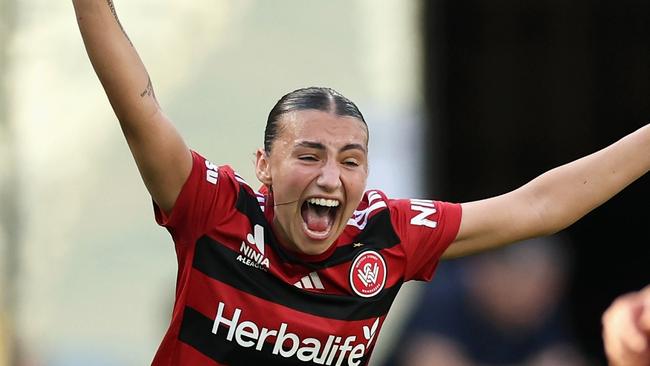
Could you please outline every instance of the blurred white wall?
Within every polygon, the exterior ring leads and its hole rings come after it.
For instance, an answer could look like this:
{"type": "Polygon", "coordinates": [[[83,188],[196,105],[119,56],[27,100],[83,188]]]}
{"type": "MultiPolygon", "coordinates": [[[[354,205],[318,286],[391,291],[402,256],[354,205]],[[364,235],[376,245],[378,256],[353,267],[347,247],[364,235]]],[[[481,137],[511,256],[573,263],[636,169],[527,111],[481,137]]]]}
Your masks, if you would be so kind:
{"type": "MultiPolygon", "coordinates": [[[[35,365],[105,364],[110,365],[140,365],[149,364],[163,335],[171,309],[176,266],[172,242],[166,231],[155,224],[149,199],[106,98],[86,56],[70,1],[22,0],[17,3],[16,29],[8,49],[11,67],[0,72],[9,73],[9,120],[15,130],[18,161],[19,200],[24,232],[19,253],[20,272],[15,281],[19,289],[15,319],[18,339],[35,365]]],[[[420,196],[418,127],[421,113],[418,16],[418,3],[395,0],[271,1],[192,1],[114,0],[120,19],[150,72],[159,101],[191,146],[215,162],[231,164],[254,186],[253,153],[261,145],[266,114],[281,95],[301,86],[320,85],[333,87],[358,103],[370,126],[370,186],[382,188],[393,196],[420,196]]],[[[395,306],[379,342],[389,342],[393,319],[399,319],[400,309],[395,306]]],[[[384,347],[379,346],[373,359],[378,360],[384,347]]]]}

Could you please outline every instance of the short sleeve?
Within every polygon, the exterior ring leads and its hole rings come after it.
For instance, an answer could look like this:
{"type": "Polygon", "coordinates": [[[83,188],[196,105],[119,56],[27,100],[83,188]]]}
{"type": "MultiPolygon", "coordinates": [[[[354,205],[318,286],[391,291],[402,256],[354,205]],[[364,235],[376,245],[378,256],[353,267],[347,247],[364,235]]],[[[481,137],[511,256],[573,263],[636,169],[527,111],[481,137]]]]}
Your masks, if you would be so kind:
{"type": "Polygon", "coordinates": [[[415,199],[390,200],[391,217],[398,235],[401,239],[406,257],[405,280],[431,280],[436,267],[443,253],[455,239],[460,226],[461,216],[461,208],[460,204],[438,201],[415,199]]]}
{"type": "Polygon", "coordinates": [[[205,233],[209,227],[213,227],[226,219],[233,212],[239,189],[239,185],[234,172],[229,166],[217,167],[198,153],[192,151],[193,165],[189,176],[183,186],[171,211],[166,214],[154,203],[154,210],[156,222],[169,230],[177,246],[193,241],[205,233]]]}

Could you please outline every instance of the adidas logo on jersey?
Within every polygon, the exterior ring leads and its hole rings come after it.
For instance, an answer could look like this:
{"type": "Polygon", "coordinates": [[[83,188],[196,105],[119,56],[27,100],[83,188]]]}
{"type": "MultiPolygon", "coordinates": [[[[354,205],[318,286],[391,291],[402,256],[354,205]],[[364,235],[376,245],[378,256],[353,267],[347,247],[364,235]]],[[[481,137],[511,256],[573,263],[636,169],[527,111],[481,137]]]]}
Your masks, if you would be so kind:
{"type": "Polygon", "coordinates": [[[355,366],[360,365],[368,348],[375,337],[379,324],[378,317],[371,326],[362,326],[363,338],[359,337],[358,343],[356,335],[343,336],[334,334],[326,335],[327,339],[303,338],[298,334],[293,333],[288,330],[289,324],[282,322],[277,329],[272,329],[261,327],[253,321],[248,320],[239,322],[242,315],[242,309],[235,308],[231,319],[225,318],[226,311],[224,302],[219,302],[217,311],[211,332],[217,336],[226,332],[225,339],[230,342],[236,342],[240,347],[251,348],[263,352],[270,352],[274,355],[278,355],[284,358],[296,358],[300,361],[329,366],[345,364],[355,366]],[[223,331],[219,334],[219,328],[223,325],[223,331]]]}
{"type": "Polygon", "coordinates": [[[268,258],[264,256],[265,247],[264,240],[264,228],[260,225],[256,224],[254,227],[254,233],[247,235],[246,241],[242,241],[240,248],[240,253],[236,259],[245,265],[266,271],[270,268],[270,263],[268,258]]]}
{"type": "Polygon", "coordinates": [[[298,281],[294,285],[295,287],[307,289],[313,289],[324,290],[324,287],[317,272],[313,271],[308,275],[303,277],[298,281]]]}

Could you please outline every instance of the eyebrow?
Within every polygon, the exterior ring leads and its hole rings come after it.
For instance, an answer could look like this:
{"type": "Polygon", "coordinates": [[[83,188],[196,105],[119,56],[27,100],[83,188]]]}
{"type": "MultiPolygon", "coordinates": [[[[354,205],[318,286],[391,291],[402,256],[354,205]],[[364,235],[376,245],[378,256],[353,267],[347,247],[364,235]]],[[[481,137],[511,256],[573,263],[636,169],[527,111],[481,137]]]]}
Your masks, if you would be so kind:
{"type": "MultiPolygon", "coordinates": [[[[294,145],[296,147],[302,147],[311,148],[319,150],[326,150],[325,145],[319,142],[309,141],[301,141],[294,145]]],[[[341,152],[349,150],[353,150],[356,149],[361,151],[366,152],[366,148],[362,145],[357,143],[351,143],[343,146],[339,151],[341,152]]]]}

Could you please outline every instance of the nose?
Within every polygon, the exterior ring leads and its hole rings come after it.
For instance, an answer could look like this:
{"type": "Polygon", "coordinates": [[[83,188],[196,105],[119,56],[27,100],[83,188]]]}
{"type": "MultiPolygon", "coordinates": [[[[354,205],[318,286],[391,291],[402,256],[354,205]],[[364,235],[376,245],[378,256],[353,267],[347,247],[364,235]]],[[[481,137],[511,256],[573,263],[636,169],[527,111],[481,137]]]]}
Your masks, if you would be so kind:
{"type": "Polygon", "coordinates": [[[329,159],[321,168],[320,174],[317,180],[317,185],[323,189],[328,192],[332,192],[337,190],[341,185],[341,175],[340,168],[335,160],[329,159]]]}

